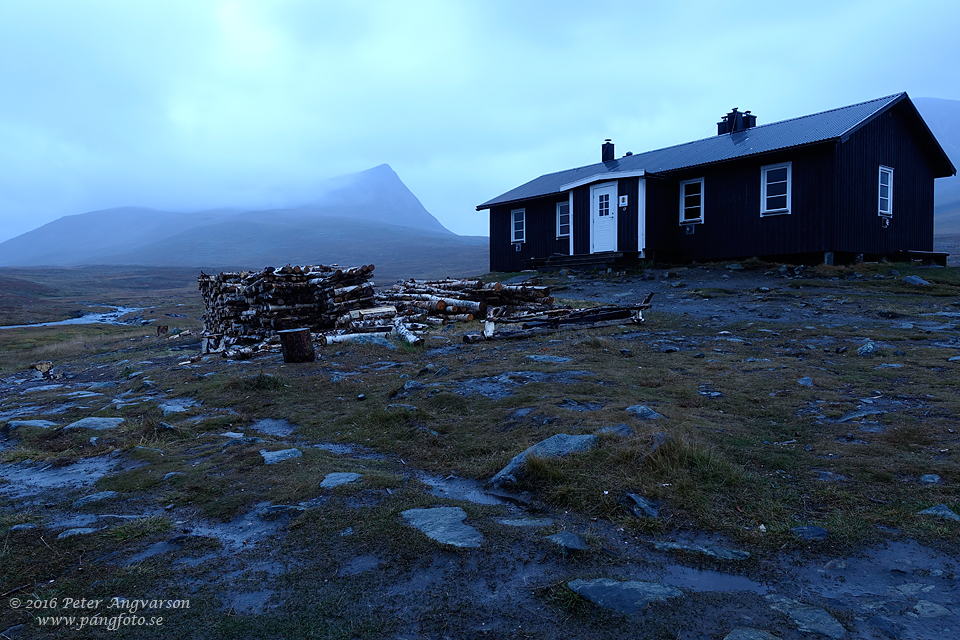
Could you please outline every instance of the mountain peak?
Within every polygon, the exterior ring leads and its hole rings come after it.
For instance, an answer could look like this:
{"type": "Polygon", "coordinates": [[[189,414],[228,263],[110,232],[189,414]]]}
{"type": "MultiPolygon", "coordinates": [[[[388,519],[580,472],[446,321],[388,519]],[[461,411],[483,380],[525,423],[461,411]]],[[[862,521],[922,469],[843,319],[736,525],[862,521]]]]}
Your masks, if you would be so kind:
{"type": "Polygon", "coordinates": [[[397,237],[412,234],[426,243],[441,238],[455,242],[461,240],[429,213],[388,164],[381,164],[364,171],[328,180],[319,185],[322,196],[314,202],[300,207],[255,211],[247,209],[218,209],[187,213],[166,212],[143,207],[119,207],[66,216],[0,244],[0,266],[107,264],[167,264],[189,264],[200,252],[197,247],[188,247],[185,238],[191,235],[197,236],[212,261],[221,264],[242,264],[246,262],[234,231],[269,218],[269,224],[280,230],[288,240],[267,239],[263,232],[250,232],[246,250],[260,256],[275,255],[277,262],[285,262],[284,253],[298,235],[305,237],[344,228],[335,244],[353,245],[360,251],[375,232],[390,233],[397,237]],[[210,235],[215,226],[219,235],[210,235]],[[158,248],[151,255],[148,247],[158,248]]]}

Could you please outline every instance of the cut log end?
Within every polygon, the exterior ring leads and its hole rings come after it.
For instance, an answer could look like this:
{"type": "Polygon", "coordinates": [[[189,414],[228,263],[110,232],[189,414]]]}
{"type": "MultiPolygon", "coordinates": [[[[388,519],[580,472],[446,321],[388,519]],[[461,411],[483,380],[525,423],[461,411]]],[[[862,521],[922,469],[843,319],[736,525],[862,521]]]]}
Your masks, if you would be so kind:
{"type": "Polygon", "coordinates": [[[295,363],[312,362],[316,360],[316,354],[312,342],[310,330],[307,328],[298,328],[277,332],[280,337],[283,357],[285,363],[295,363]]]}

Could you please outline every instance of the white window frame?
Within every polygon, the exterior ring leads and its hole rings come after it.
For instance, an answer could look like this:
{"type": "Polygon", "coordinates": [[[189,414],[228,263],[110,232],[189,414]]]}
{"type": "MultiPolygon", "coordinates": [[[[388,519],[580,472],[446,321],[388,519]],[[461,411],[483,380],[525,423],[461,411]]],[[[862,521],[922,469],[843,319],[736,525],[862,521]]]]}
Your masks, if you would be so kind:
{"type": "Polygon", "coordinates": [[[878,181],[878,215],[887,218],[892,217],[893,213],[893,186],[894,170],[893,168],[881,165],[879,168],[878,181]],[[883,177],[885,174],[889,176],[887,187],[888,191],[885,199],[883,195],[883,177]],[[883,207],[883,200],[886,199],[887,203],[886,211],[883,207]]]}
{"type": "Polygon", "coordinates": [[[680,189],[679,208],[679,225],[698,224],[704,223],[704,177],[687,180],[679,182],[680,189]],[[686,187],[691,184],[700,184],[700,192],[699,217],[690,219],[686,218],[686,187]]]}
{"type": "Polygon", "coordinates": [[[761,167],[761,188],[760,211],[761,217],[776,215],[783,215],[792,213],[792,162],[786,162],[761,167]],[[767,201],[768,173],[785,167],[787,171],[786,184],[786,207],[777,209],[767,209],[767,201]]]}
{"type": "Polygon", "coordinates": [[[570,205],[569,201],[561,201],[556,203],[556,223],[557,239],[568,238],[571,234],[572,220],[570,214],[570,205]],[[567,220],[565,226],[561,217],[565,215],[567,220]],[[561,209],[566,206],[566,214],[562,213],[561,209]],[[567,228],[566,233],[562,232],[563,225],[567,228]]]}
{"type": "Polygon", "coordinates": [[[525,243],[525,208],[511,210],[511,243],[525,243]],[[516,214],[519,214],[520,229],[518,234],[517,223],[518,219],[516,214]]]}

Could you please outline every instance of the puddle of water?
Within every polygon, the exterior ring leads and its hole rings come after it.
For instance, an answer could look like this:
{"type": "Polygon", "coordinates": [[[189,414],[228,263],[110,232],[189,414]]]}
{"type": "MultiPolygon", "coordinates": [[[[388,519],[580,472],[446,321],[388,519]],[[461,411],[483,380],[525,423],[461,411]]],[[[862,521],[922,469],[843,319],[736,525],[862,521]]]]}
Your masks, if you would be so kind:
{"type": "Polygon", "coordinates": [[[142,310],[142,308],[138,308],[108,305],[89,305],[92,306],[103,306],[112,307],[115,311],[96,313],[90,313],[78,318],[74,318],[61,321],[29,324],[0,326],[0,329],[22,328],[88,324],[110,324],[121,325],[130,323],[121,320],[121,317],[130,313],[134,313],[142,310]]]}
{"type": "Polygon", "coordinates": [[[268,589],[252,592],[231,593],[224,596],[225,606],[237,614],[262,614],[269,600],[274,596],[275,592],[268,589]]]}
{"type": "Polygon", "coordinates": [[[713,571],[693,569],[679,565],[669,565],[667,574],[663,577],[663,582],[677,587],[691,589],[695,591],[704,591],[725,592],[748,591],[762,595],[768,592],[767,587],[748,578],[741,576],[713,571]]]}
{"type": "Polygon", "coordinates": [[[417,475],[417,479],[432,487],[431,495],[438,497],[469,501],[478,504],[491,505],[504,504],[508,501],[484,491],[481,484],[477,481],[459,478],[442,478],[421,473],[417,475]]]}
{"type": "Polygon", "coordinates": [[[131,557],[127,562],[127,564],[135,564],[154,556],[171,551],[178,550],[180,546],[166,541],[162,541],[153,544],[142,552],[131,557]]]}
{"type": "Polygon", "coordinates": [[[267,538],[276,537],[284,523],[282,519],[267,521],[260,519],[257,515],[258,511],[270,503],[259,503],[249,512],[236,518],[228,523],[217,524],[209,523],[195,523],[192,527],[192,535],[218,538],[226,546],[237,548],[254,544],[267,538]]]}

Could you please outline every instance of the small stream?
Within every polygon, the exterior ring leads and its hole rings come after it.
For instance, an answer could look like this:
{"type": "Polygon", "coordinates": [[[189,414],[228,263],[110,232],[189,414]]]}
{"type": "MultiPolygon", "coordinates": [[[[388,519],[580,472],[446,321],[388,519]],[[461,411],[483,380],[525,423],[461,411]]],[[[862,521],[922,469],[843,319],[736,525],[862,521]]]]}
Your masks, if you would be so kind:
{"type": "Polygon", "coordinates": [[[112,307],[113,311],[86,314],[80,317],[60,321],[41,323],[14,325],[0,326],[0,329],[27,328],[36,327],[93,324],[111,324],[115,325],[142,324],[142,320],[138,319],[136,322],[120,320],[123,316],[143,310],[142,308],[127,307],[123,306],[103,305],[98,304],[88,306],[105,306],[112,307]]]}

